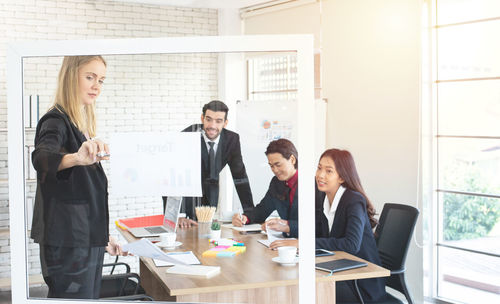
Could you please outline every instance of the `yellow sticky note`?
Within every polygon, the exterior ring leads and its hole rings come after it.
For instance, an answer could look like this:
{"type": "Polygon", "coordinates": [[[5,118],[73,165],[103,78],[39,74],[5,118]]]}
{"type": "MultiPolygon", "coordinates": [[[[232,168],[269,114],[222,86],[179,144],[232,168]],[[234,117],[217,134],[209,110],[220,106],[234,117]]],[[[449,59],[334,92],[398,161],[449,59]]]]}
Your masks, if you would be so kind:
{"type": "Polygon", "coordinates": [[[216,257],[217,253],[217,251],[208,250],[202,253],[202,257],[216,257]]]}

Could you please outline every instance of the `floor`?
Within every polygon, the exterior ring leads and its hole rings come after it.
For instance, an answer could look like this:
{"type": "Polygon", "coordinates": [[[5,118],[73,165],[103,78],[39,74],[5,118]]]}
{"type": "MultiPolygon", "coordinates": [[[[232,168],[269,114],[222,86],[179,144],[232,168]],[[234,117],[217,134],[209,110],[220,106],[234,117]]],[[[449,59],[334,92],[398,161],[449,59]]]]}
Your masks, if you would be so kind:
{"type": "MultiPolygon", "coordinates": [[[[42,286],[40,287],[30,287],[29,294],[33,297],[45,298],[48,290],[46,286],[42,286]]],[[[0,304],[10,304],[12,303],[11,298],[11,294],[10,290],[8,291],[0,291],[0,304]]]]}

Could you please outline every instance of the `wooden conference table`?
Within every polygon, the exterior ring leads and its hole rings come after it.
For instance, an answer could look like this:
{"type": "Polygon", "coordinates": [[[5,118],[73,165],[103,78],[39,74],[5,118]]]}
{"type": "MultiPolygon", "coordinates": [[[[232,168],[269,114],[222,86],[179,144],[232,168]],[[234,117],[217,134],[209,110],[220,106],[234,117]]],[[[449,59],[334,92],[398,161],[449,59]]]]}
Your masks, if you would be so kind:
{"type": "MultiPolygon", "coordinates": [[[[222,228],[222,237],[227,239],[231,237],[245,243],[246,249],[245,253],[232,257],[202,257],[203,252],[214,246],[208,239],[198,239],[197,227],[190,228],[178,228],[177,233],[177,241],[184,243],[173,251],[192,251],[200,261],[202,265],[214,265],[221,266],[221,273],[210,278],[187,276],[166,273],[167,267],[157,267],[151,258],[140,258],[140,270],[141,284],[149,295],[157,301],[232,303],[274,303],[279,299],[279,303],[298,303],[298,263],[294,266],[283,266],[271,260],[278,255],[277,251],[273,251],[256,241],[267,237],[262,234],[248,234],[244,235],[227,228],[222,228]]],[[[316,303],[335,303],[335,281],[381,277],[390,275],[389,270],[368,262],[368,266],[351,270],[339,272],[329,277],[325,271],[316,271],[316,303]]],[[[336,259],[346,258],[364,261],[359,258],[344,252],[337,252],[334,256],[316,258],[316,262],[321,262],[336,259]]],[[[127,231],[117,228],[129,243],[138,240],[127,231]]]]}

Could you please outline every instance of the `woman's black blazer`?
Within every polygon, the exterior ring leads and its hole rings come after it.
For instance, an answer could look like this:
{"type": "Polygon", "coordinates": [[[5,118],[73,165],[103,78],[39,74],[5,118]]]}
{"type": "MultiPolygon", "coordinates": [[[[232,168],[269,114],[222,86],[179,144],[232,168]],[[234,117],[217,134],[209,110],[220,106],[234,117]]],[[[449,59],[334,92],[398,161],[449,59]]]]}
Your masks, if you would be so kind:
{"type": "MultiPolygon", "coordinates": [[[[315,202],[316,208],[316,248],[321,248],[329,250],[342,251],[349,253],[378,265],[381,265],[377,247],[366,210],[366,199],[358,192],[346,189],[341,198],[335,213],[332,229],[329,232],[328,221],[323,212],[323,206],[325,197],[325,193],[316,189],[316,197],[315,202]]],[[[383,278],[369,279],[359,280],[359,286],[364,299],[370,301],[379,299],[385,295],[385,283],[383,278]]]]}
{"type": "Polygon", "coordinates": [[[36,243],[53,246],[76,247],[98,247],[107,245],[109,233],[107,179],[101,164],[97,163],[89,166],[77,166],[57,171],[63,156],[69,153],[75,153],[86,139],[84,135],[71,123],[67,115],[61,110],[53,108],[41,118],[37,126],[35,138],[35,148],[32,154],[32,161],[37,174],[37,186],[32,226],[31,237],[36,243]]]}

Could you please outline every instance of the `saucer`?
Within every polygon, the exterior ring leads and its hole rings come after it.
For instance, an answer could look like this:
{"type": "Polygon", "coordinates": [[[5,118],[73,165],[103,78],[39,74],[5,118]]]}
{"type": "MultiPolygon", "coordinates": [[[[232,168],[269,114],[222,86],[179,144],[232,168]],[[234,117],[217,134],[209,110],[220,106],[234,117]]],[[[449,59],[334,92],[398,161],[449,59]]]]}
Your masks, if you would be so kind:
{"type": "Polygon", "coordinates": [[[299,262],[299,258],[297,257],[295,257],[295,258],[292,262],[288,263],[282,263],[280,260],[279,256],[275,257],[273,257],[272,260],[273,261],[277,263],[279,263],[283,266],[293,266],[297,263],[299,262]]]}
{"type": "Polygon", "coordinates": [[[160,242],[156,243],[157,246],[164,249],[172,249],[181,245],[182,245],[182,243],[178,241],[174,241],[176,242],[172,245],[174,246],[167,246],[162,242],[160,242]]]}

